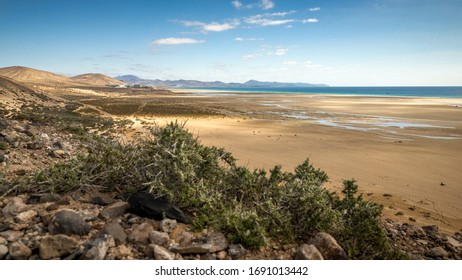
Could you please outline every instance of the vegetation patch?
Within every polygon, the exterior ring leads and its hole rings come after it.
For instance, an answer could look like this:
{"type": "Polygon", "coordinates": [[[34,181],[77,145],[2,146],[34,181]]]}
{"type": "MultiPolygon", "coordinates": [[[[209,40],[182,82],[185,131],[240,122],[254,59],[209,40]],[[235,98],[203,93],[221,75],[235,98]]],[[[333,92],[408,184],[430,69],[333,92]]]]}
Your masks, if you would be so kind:
{"type": "Polygon", "coordinates": [[[26,179],[12,183],[18,192],[54,192],[61,193],[73,190],[83,191],[96,188],[108,192],[118,191],[123,193],[146,191],[175,203],[191,216],[195,229],[216,228],[226,232],[231,242],[240,243],[248,247],[255,248],[266,244],[273,240],[284,243],[304,241],[320,231],[328,232],[337,238],[352,259],[375,259],[400,258],[389,246],[380,222],[381,207],[374,203],[363,200],[362,196],[357,194],[357,184],[353,181],[345,181],[342,198],[336,194],[328,191],[322,186],[328,179],[326,173],[316,168],[307,160],[295,168],[294,172],[283,172],[280,166],[276,166],[268,172],[262,169],[251,170],[237,165],[232,155],[224,149],[202,145],[181,123],[173,122],[164,127],[153,129],[152,138],[133,143],[121,143],[94,137],[88,147],[88,152],[65,163],[61,163],[37,173],[26,179]]]}

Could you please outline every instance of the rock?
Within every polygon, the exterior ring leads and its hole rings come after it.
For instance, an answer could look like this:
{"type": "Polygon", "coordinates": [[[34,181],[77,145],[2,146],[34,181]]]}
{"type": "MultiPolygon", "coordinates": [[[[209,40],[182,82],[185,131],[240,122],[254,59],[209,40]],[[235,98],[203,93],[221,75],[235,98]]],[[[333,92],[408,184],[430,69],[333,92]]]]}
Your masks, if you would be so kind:
{"type": "Polygon", "coordinates": [[[0,236],[7,240],[9,242],[14,242],[20,239],[25,234],[21,231],[9,230],[1,232],[0,231],[0,236]]]}
{"type": "Polygon", "coordinates": [[[178,253],[182,255],[189,254],[203,254],[208,253],[212,250],[213,246],[211,244],[203,243],[194,243],[188,246],[173,246],[169,249],[173,252],[178,253]]]}
{"type": "Polygon", "coordinates": [[[170,241],[168,233],[165,232],[153,231],[149,233],[149,239],[151,243],[161,246],[166,247],[169,245],[170,241]]]}
{"type": "Polygon", "coordinates": [[[428,255],[433,258],[442,259],[447,258],[449,254],[447,252],[443,247],[438,246],[433,248],[429,251],[428,255]]]}
{"type": "Polygon", "coordinates": [[[315,237],[310,239],[308,243],[314,245],[321,253],[324,259],[331,260],[336,260],[347,259],[347,256],[344,250],[340,246],[337,242],[330,234],[324,232],[320,232],[315,235],[315,237]]]}
{"type": "Polygon", "coordinates": [[[177,241],[179,245],[184,246],[186,246],[191,245],[194,238],[194,236],[191,232],[187,231],[183,231],[178,237],[177,241]]]}
{"type": "MultiPolygon", "coordinates": [[[[246,254],[246,249],[240,244],[231,244],[228,249],[228,253],[231,258],[235,260],[240,258],[246,254]]],[[[219,253],[223,252],[225,251],[222,251],[219,253]]],[[[218,259],[218,255],[217,253],[217,257],[218,259]]]]}
{"type": "Polygon", "coordinates": [[[177,221],[175,220],[167,219],[163,219],[160,224],[160,229],[164,232],[169,233],[173,231],[176,227],[177,225],[177,221]]]}
{"type": "Polygon", "coordinates": [[[145,252],[147,256],[156,260],[174,260],[175,258],[175,254],[164,248],[158,245],[154,244],[149,244],[151,245],[147,246],[145,252]]]}
{"type": "Polygon", "coordinates": [[[26,148],[32,150],[39,150],[44,148],[44,144],[43,143],[38,141],[33,141],[35,142],[31,142],[26,144],[26,148]]]}
{"type": "Polygon", "coordinates": [[[223,233],[219,232],[212,232],[207,235],[206,242],[207,243],[213,246],[212,247],[208,252],[212,253],[225,250],[228,248],[229,244],[228,240],[226,238],[223,233]]]}
{"type": "Polygon", "coordinates": [[[413,225],[405,224],[403,225],[404,229],[404,230],[408,236],[417,238],[421,238],[426,237],[426,234],[424,230],[420,227],[413,225]]]}
{"type": "Polygon", "coordinates": [[[49,232],[53,234],[61,234],[70,235],[74,234],[81,235],[87,235],[90,231],[89,225],[85,223],[84,219],[76,212],[72,210],[61,210],[54,215],[49,224],[48,227],[49,232]]]}
{"type": "Polygon", "coordinates": [[[303,245],[299,246],[296,252],[295,259],[298,260],[323,260],[323,256],[322,255],[319,251],[314,245],[302,244],[303,245]]]}
{"type": "Polygon", "coordinates": [[[152,225],[147,223],[143,223],[136,227],[135,228],[130,234],[128,238],[129,241],[135,243],[149,244],[149,235],[152,230],[153,232],[153,227],[152,225]]]}
{"type": "Polygon", "coordinates": [[[106,206],[112,204],[114,201],[114,199],[104,196],[95,196],[97,197],[92,197],[88,202],[92,204],[103,206],[106,206]]]}
{"type": "Polygon", "coordinates": [[[9,254],[13,260],[27,260],[32,254],[32,252],[30,248],[22,243],[21,241],[17,241],[10,244],[9,249],[9,254]]]}
{"type": "Polygon", "coordinates": [[[5,257],[8,253],[8,251],[9,251],[7,246],[3,244],[1,244],[0,247],[0,260],[4,259],[5,257]]]}
{"type": "Polygon", "coordinates": [[[22,212],[15,217],[15,220],[19,223],[29,223],[37,216],[37,212],[34,210],[27,210],[29,211],[22,212]]]}
{"type": "Polygon", "coordinates": [[[39,246],[39,253],[41,258],[45,260],[57,258],[61,258],[71,254],[78,248],[79,242],[73,238],[66,235],[60,234],[56,234],[58,235],[48,236],[42,239],[39,246]]]}
{"type": "Polygon", "coordinates": [[[114,221],[108,225],[104,228],[102,230],[99,234],[106,234],[111,235],[114,239],[115,243],[118,245],[125,243],[127,238],[127,235],[122,227],[119,222],[115,221],[114,221]]]}
{"type": "Polygon", "coordinates": [[[30,194],[27,203],[29,204],[44,203],[51,202],[55,202],[61,199],[61,196],[57,194],[53,193],[48,193],[44,194],[30,194]]]}
{"type": "Polygon", "coordinates": [[[0,245],[6,245],[8,242],[6,239],[0,236],[0,245]]]}
{"type": "Polygon", "coordinates": [[[429,236],[433,236],[438,235],[439,231],[439,229],[437,225],[431,225],[429,226],[423,226],[422,228],[429,236]]]}
{"type": "Polygon", "coordinates": [[[130,248],[124,245],[120,245],[116,247],[111,249],[110,248],[108,255],[112,256],[111,257],[111,259],[115,259],[119,260],[121,259],[125,259],[128,257],[132,256],[132,252],[130,248]]]}
{"type": "Polygon", "coordinates": [[[51,148],[54,150],[66,150],[65,144],[60,141],[57,141],[53,143],[51,148]]]}
{"type": "MultiPolygon", "coordinates": [[[[220,260],[225,260],[228,256],[227,252],[225,251],[221,251],[216,254],[217,255],[217,259],[220,260]]],[[[231,244],[230,247],[231,249],[231,244]]]]}
{"type": "Polygon", "coordinates": [[[5,218],[12,218],[16,216],[22,212],[26,211],[30,208],[26,205],[21,198],[17,197],[12,197],[3,209],[2,211],[5,218]]]}
{"type": "Polygon", "coordinates": [[[81,210],[78,212],[86,222],[90,221],[94,221],[97,220],[100,214],[100,211],[97,209],[83,209],[85,210],[81,210]]]}
{"type": "Polygon", "coordinates": [[[10,227],[9,223],[5,222],[4,223],[0,223],[0,232],[6,231],[6,230],[10,229],[10,227]]]}
{"type": "Polygon", "coordinates": [[[122,215],[127,212],[130,207],[130,204],[126,202],[120,201],[109,206],[101,211],[100,214],[103,218],[108,220],[109,219],[115,218],[122,215]]]}
{"type": "MultiPolygon", "coordinates": [[[[112,236],[108,235],[104,235],[102,236],[97,238],[91,241],[85,245],[85,250],[80,259],[83,260],[104,260],[109,249],[112,237],[112,236]]],[[[112,242],[114,242],[113,239],[112,242]]]]}
{"type": "Polygon", "coordinates": [[[454,247],[454,248],[458,248],[462,247],[462,242],[461,242],[453,237],[449,236],[447,238],[447,243],[454,247]]]}
{"type": "Polygon", "coordinates": [[[4,153],[0,153],[0,163],[6,162],[6,155],[4,153]]]}
{"type": "Polygon", "coordinates": [[[176,220],[183,223],[190,223],[190,220],[178,207],[162,198],[156,198],[148,193],[134,193],[129,196],[128,201],[131,205],[130,212],[139,216],[153,219],[160,220],[164,219],[165,217],[176,220]]]}
{"type": "Polygon", "coordinates": [[[14,172],[14,173],[19,176],[24,176],[26,174],[26,170],[22,169],[19,169],[14,172]]]}

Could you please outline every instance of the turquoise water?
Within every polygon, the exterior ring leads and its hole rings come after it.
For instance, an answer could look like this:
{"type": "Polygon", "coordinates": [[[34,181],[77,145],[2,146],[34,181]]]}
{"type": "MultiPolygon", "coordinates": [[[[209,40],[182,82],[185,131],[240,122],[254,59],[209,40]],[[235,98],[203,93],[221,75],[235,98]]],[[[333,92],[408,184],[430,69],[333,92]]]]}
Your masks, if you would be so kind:
{"type": "Polygon", "coordinates": [[[429,97],[452,98],[462,98],[462,87],[315,87],[297,88],[293,87],[281,88],[257,88],[237,87],[235,88],[195,88],[197,89],[212,90],[231,92],[267,93],[279,93],[310,94],[325,94],[348,95],[380,96],[414,97],[429,97]]]}

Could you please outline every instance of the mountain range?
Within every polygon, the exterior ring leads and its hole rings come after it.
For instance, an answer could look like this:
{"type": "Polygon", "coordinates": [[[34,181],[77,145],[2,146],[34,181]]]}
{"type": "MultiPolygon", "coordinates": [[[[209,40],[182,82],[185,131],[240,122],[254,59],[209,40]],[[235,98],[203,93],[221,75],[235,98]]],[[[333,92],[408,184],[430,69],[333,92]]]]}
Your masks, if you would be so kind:
{"type": "Polygon", "coordinates": [[[174,87],[209,88],[266,88],[277,88],[300,87],[328,87],[328,85],[322,84],[298,83],[265,82],[253,80],[250,80],[244,83],[225,83],[220,81],[206,82],[195,80],[170,80],[148,79],[143,79],[133,75],[125,75],[121,76],[115,77],[115,79],[123,81],[129,84],[135,84],[148,86],[165,87],[170,88],[174,87]]]}

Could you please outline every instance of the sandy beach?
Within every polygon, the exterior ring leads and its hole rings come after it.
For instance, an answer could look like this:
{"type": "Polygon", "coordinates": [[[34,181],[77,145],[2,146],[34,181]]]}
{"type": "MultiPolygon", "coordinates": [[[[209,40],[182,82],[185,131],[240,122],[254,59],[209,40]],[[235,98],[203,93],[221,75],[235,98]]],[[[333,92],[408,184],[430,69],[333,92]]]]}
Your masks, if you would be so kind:
{"type": "Polygon", "coordinates": [[[220,95],[204,92],[193,94],[189,92],[150,98],[152,103],[162,99],[199,108],[212,108],[221,112],[221,116],[158,116],[140,114],[131,117],[137,130],[142,130],[141,122],[155,122],[161,125],[172,120],[187,121],[187,127],[205,144],[223,147],[232,152],[240,164],[255,168],[269,169],[276,165],[282,165],[285,170],[291,170],[308,157],[316,167],[328,172],[330,180],[326,187],[340,191],[343,179],[356,179],[365,198],[384,205],[384,217],[420,225],[437,224],[442,231],[456,232],[462,229],[462,117],[462,99],[377,97],[316,95],[220,93],[220,95]]]}

